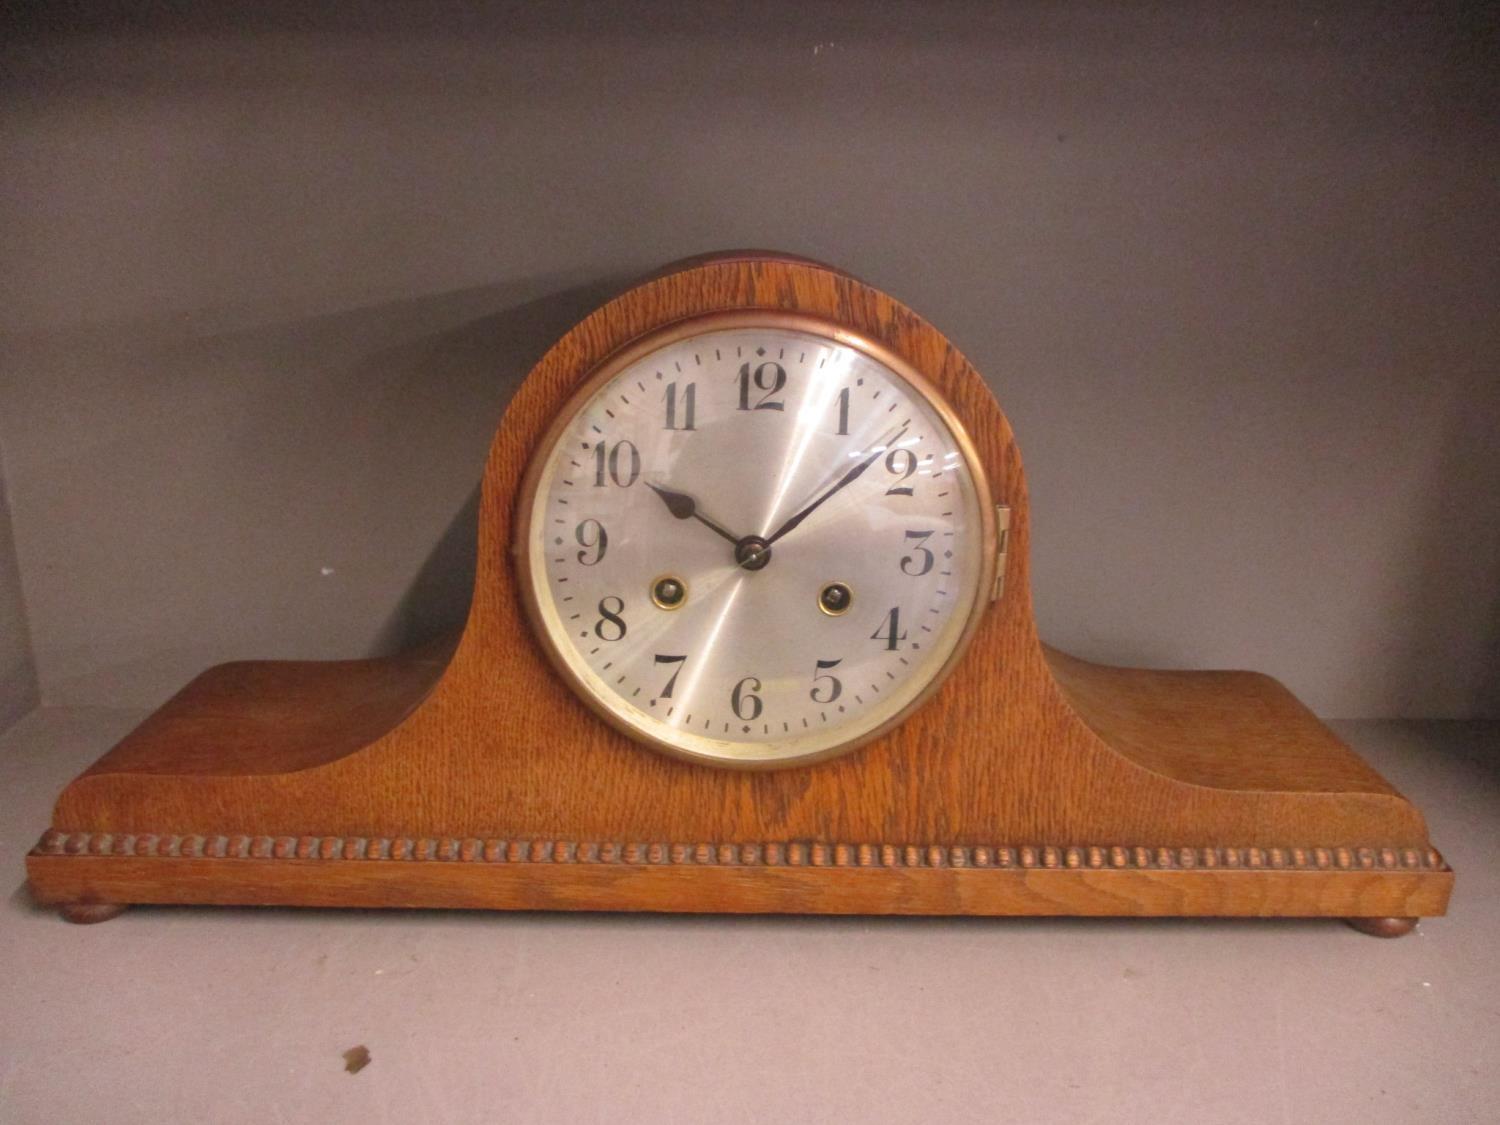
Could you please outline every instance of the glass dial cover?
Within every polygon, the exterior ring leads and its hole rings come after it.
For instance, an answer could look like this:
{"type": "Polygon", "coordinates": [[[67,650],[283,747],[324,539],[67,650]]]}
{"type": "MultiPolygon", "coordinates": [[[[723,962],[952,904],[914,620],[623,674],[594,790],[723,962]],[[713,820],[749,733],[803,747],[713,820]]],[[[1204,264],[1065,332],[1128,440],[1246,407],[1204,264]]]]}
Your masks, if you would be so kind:
{"type": "Polygon", "coordinates": [[[961,424],[925,379],[895,355],[830,323],[784,314],[748,311],[700,317],[642,339],[601,366],[564,407],[536,455],[521,491],[518,550],[524,599],[548,656],[586,702],[615,726],[656,749],[714,765],[764,768],[810,762],[851,749],[887,730],[919,704],[956,662],[988,598],[996,532],[986,482],[961,424]]]}

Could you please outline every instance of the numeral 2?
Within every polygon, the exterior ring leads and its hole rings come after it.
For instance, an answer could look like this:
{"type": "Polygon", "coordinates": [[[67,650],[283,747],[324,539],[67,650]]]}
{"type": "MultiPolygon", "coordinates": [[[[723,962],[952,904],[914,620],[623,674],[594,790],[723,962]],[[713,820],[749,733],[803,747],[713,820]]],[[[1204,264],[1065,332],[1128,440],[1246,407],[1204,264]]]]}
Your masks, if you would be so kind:
{"type": "MultiPolygon", "coordinates": [[[[900,448],[891,450],[885,458],[885,466],[888,472],[899,476],[901,482],[907,480],[916,470],[918,461],[915,454],[910,449],[900,448]]],[[[886,490],[886,496],[898,495],[913,496],[913,487],[899,484],[886,490]]]]}

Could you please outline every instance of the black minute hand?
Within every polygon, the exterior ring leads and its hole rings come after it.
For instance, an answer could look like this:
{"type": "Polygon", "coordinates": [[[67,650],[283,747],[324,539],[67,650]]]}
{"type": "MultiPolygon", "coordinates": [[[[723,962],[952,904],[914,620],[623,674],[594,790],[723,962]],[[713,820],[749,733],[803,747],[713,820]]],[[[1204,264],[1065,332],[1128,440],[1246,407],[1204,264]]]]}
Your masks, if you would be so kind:
{"type": "Polygon", "coordinates": [[[798,526],[819,507],[837,493],[862,475],[880,456],[888,451],[906,432],[904,427],[886,442],[880,445],[862,461],[848,470],[832,487],[792,516],[767,537],[766,545],[769,546],[798,526]]]}
{"type": "Polygon", "coordinates": [[[732,543],[737,543],[740,539],[698,511],[695,499],[687,494],[664,488],[646,481],[648,486],[661,497],[671,515],[679,520],[696,519],[714,532],[732,543]]]}

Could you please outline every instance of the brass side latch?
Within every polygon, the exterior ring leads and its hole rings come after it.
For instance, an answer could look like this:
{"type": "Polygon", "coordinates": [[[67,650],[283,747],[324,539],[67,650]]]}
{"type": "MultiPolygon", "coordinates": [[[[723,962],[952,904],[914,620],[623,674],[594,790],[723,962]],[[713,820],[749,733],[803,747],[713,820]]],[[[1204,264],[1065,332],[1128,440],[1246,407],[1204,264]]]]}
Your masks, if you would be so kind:
{"type": "Polygon", "coordinates": [[[1010,523],[1010,507],[1006,505],[996,505],[996,566],[991,601],[999,600],[1004,591],[1008,544],[1008,535],[1010,523]]]}

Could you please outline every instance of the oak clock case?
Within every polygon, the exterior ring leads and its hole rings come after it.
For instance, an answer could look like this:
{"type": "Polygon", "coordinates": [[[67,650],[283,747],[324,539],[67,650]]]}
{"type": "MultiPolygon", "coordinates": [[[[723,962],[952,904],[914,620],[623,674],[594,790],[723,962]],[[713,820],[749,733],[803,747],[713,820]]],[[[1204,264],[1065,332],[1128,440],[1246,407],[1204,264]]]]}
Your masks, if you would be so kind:
{"type": "Polygon", "coordinates": [[[1018,448],[999,403],[952,342],[893,297],[829,266],[767,252],[732,252],[672,265],[605,304],[563,336],[524,379],[499,424],[482,477],[474,599],[462,635],[391,658],[332,662],[250,661],[208,669],[65,788],[26,866],[33,897],[74,921],[103,921],[130,904],[173,903],[754,913],[1334,917],[1389,937],[1445,910],[1454,880],[1419,811],[1273,679],[1255,673],[1111,668],[1072,658],[1038,639],[1028,588],[1029,506],[1018,448]]]}
{"type": "Polygon", "coordinates": [[[960,656],[988,601],[996,550],[996,523],[982,467],[960,422],[923,377],[894,354],[827,321],[755,311],[704,316],[660,331],[612,356],[564,406],[521,484],[516,552],[529,616],[556,669],[598,714],[644,745],[704,764],[748,768],[786,767],[834,757],[876,737],[919,706],[960,656]]]}

